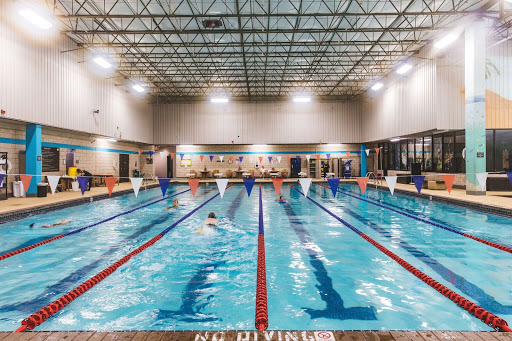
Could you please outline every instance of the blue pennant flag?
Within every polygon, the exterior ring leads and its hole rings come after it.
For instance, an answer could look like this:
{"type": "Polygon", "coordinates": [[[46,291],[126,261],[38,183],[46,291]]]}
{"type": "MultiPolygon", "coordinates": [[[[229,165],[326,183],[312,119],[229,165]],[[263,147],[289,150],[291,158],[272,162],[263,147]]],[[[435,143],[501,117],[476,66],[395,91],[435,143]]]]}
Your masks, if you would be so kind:
{"type": "MultiPolygon", "coordinates": [[[[508,177],[508,178],[512,185],[512,171],[506,171],[506,173],[508,177]]],[[[0,182],[1,184],[1,180],[0,182]]]]}
{"type": "Polygon", "coordinates": [[[165,197],[166,192],[168,188],[170,181],[170,179],[168,178],[159,178],[158,180],[160,184],[161,189],[163,197],[165,197]]]}
{"type": "Polygon", "coordinates": [[[184,154],[178,154],[180,155],[180,159],[183,160],[184,156],[184,154]]]}
{"type": "Polygon", "coordinates": [[[255,182],[255,179],[253,178],[249,178],[251,179],[244,178],[243,181],[247,191],[248,195],[249,196],[250,196],[253,186],[255,182]]]}
{"type": "Polygon", "coordinates": [[[3,182],[5,175],[6,174],[0,174],[0,187],[3,187],[3,182]]]}
{"type": "Polygon", "coordinates": [[[330,157],[330,153],[326,154],[326,156],[329,161],[330,157]]]}
{"type": "Polygon", "coordinates": [[[340,178],[327,178],[329,185],[334,197],[336,197],[338,186],[339,186],[340,178]]]}
{"type": "Polygon", "coordinates": [[[270,164],[272,161],[272,156],[270,156],[268,158],[270,164]]]}
{"type": "Polygon", "coordinates": [[[361,154],[361,152],[360,151],[356,151],[356,154],[359,158],[361,154]]]}
{"type": "Polygon", "coordinates": [[[213,160],[214,156],[212,155],[209,156],[211,162],[213,162],[213,160]]]}
{"type": "Polygon", "coordinates": [[[153,151],[149,151],[150,158],[151,157],[152,157],[154,153],[153,151]]]}
{"type": "Polygon", "coordinates": [[[84,195],[85,190],[86,190],[89,179],[88,177],[80,176],[77,177],[77,178],[82,195],[84,195]]]}
{"type": "Polygon", "coordinates": [[[413,181],[417,189],[418,193],[421,193],[421,188],[422,190],[423,183],[425,176],[423,175],[414,175],[413,177],[413,181]]]}
{"type": "Polygon", "coordinates": [[[243,158],[241,155],[239,158],[240,163],[242,163],[243,159],[243,158]]]}

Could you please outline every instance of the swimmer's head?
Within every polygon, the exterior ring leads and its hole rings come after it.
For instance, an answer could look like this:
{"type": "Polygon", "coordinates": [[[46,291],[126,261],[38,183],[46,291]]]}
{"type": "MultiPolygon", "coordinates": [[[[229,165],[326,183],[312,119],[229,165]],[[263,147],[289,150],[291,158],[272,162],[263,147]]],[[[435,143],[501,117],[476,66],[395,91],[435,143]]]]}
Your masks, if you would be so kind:
{"type": "Polygon", "coordinates": [[[215,213],[214,212],[210,212],[208,216],[208,218],[215,218],[215,213]]]}
{"type": "Polygon", "coordinates": [[[280,196],[279,199],[279,201],[284,201],[284,197],[282,196],[280,196]]]}
{"type": "Polygon", "coordinates": [[[173,202],[173,204],[177,205],[178,204],[178,200],[176,199],[174,199],[173,202]]]}

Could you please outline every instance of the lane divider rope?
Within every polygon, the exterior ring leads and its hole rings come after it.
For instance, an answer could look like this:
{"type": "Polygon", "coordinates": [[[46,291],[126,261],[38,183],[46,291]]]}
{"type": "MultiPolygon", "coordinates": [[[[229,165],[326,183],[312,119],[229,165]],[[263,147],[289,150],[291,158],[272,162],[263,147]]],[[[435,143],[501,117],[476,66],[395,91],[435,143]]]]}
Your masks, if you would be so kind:
{"type": "Polygon", "coordinates": [[[2,255],[0,255],[0,261],[4,260],[13,256],[33,249],[38,247],[52,242],[58,239],[64,238],[64,237],[79,233],[85,230],[112,220],[118,217],[123,216],[129,214],[146,207],[150,206],[154,204],[182,194],[186,192],[190,191],[190,189],[183,191],[149,203],[121,213],[100,221],[92,224],[69,232],[49,239],[44,240],[40,242],[30,245],[26,247],[15,250],[2,255]]]}
{"type": "MultiPolygon", "coordinates": [[[[512,330],[504,319],[501,318],[480,307],[471,301],[458,294],[453,291],[416,268],[374,240],[317,202],[308,196],[307,198],[320,208],[354,232],[373,245],[382,252],[388,256],[425,283],[427,284],[449,299],[463,309],[480,320],[487,325],[496,330],[502,332],[512,332],[512,330]]],[[[303,193],[290,184],[289,184],[292,188],[301,194],[303,193]]]]}
{"type": "Polygon", "coordinates": [[[268,315],[267,292],[266,269],[265,255],[264,232],[263,210],[262,199],[262,187],[260,183],[259,190],[259,223],[258,246],[257,273],[256,302],[255,328],[260,331],[265,331],[268,327],[268,315]]]}
{"type": "MultiPolygon", "coordinates": [[[[134,256],[142,252],[154,244],[179,224],[188,218],[215,198],[221,194],[217,193],[209,199],[191,211],[154,237],[116,262],[89,279],[83,283],[51,303],[37,312],[24,319],[21,323],[22,325],[14,332],[23,332],[27,330],[32,330],[47,320],[59,311],[68,305],[80,296],[95,286],[104,279],[110,275],[120,267],[126,263],[134,256]]],[[[227,189],[233,185],[231,185],[226,188],[227,189]]]]}
{"type": "MultiPolygon", "coordinates": [[[[402,215],[431,225],[448,231],[479,242],[484,244],[506,252],[512,253],[512,248],[510,247],[493,242],[485,240],[467,233],[462,232],[440,224],[418,217],[411,214],[394,209],[383,205],[351,194],[345,191],[340,190],[338,191],[350,197],[366,202],[402,215]]],[[[329,187],[322,184],[317,184],[328,189],[329,187]]]]}

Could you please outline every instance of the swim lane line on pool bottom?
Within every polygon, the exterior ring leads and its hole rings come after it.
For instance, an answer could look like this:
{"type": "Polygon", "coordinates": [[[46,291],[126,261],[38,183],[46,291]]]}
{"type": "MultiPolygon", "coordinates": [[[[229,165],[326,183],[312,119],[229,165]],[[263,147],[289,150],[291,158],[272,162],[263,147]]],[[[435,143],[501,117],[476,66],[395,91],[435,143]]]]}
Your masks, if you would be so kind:
{"type": "MultiPolygon", "coordinates": [[[[480,307],[471,301],[458,294],[419,270],[362,232],[320,204],[310,197],[305,197],[308,199],[320,208],[327,213],[374,246],[425,283],[433,288],[465,310],[480,320],[488,326],[498,331],[505,332],[512,332],[512,329],[508,327],[508,323],[503,319],[480,307]]],[[[301,194],[303,193],[290,184],[289,184],[292,188],[301,194]]]]}
{"type": "MultiPolygon", "coordinates": [[[[218,193],[213,196],[178,220],[153,238],[125,256],[113,264],[61,297],[35,313],[31,315],[22,321],[22,325],[14,332],[23,332],[27,330],[32,330],[44,322],[56,313],[68,305],[77,298],[95,286],[127,262],[134,256],[142,252],[154,244],[179,224],[191,216],[200,209],[221,194],[218,193]]],[[[226,189],[228,189],[233,185],[229,185],[226,189]]]]}
{"type": "Polygon", "coordinates": [[[190,189],[183,191],[146,204],[110,217],[108,218],[92,224],[69,232],[31,245],[0,255],[0,261],[4,260],[18,254],[34,249],[38,247],[52,242],[59,239],[75,234],[79,233],[85,230],[112,220],[118,217],[123,216],[129,214],[146,207],[150,206],[154,204],[168,199],[182,194],[186,192],[190,191],[190,189]]]}
{"type": "MultiPolygon", "coordinates": [[[[431,225],[448,231],[474,240],[484,244],[498,249],[512,254],[512,248],[474,236],[470,234],[462,232],[440,224],[421,218],[405,212],[400,211],[366,199],[358,197],[349,193],[345,191],[340,190],[339,192],[344,194],[348,196],[374,205],[391,211],[402,215],[431,225]]],[[[322,184],[317,184],[323,187],[330,188],[322,184]]]]}

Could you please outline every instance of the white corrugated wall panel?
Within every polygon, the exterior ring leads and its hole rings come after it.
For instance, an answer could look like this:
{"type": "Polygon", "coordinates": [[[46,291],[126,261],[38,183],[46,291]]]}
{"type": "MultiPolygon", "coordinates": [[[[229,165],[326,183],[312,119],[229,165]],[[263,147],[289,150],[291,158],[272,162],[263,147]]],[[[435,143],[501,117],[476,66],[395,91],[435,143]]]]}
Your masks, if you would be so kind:
{"type": "Polygon", "coordinates": [[[109,136],[114,136],[118,126],[123,139],[140,142],[151,143],[153,139],[153,130],[152,109],[149,104],[126,93],[122,86],[115,87],[115,79],[106,79],[93,74],[85,63],[83,50],[61,53],[61,51],[76,49],[76,44],[65,36],[59,35],[53,40],[40,40],[32,39],[17,26],[24,23],[12,12],[12,0],[0,1],[0,66],[1,84],[0,89],[0,107],[8,112],[6,117],[39,124],[109,136]],[[100,114],[93,117],[92,111],[99,108],[100,114]]]}
{"type": "Polygon", "coordinates": [[[314,102],[303,104],[283,102],[264,103],[232,102],[220,105],[207,102],[199,102],[187,104],[166,104],[154,105],[154,135],[156,144],[228,144],[232,142],[242,144],[264,144],[323,143],[360,143],[361,119],[361,104],[357,102],[353,103],[343,103],[339,102],[323,103],[314,102]]]}

